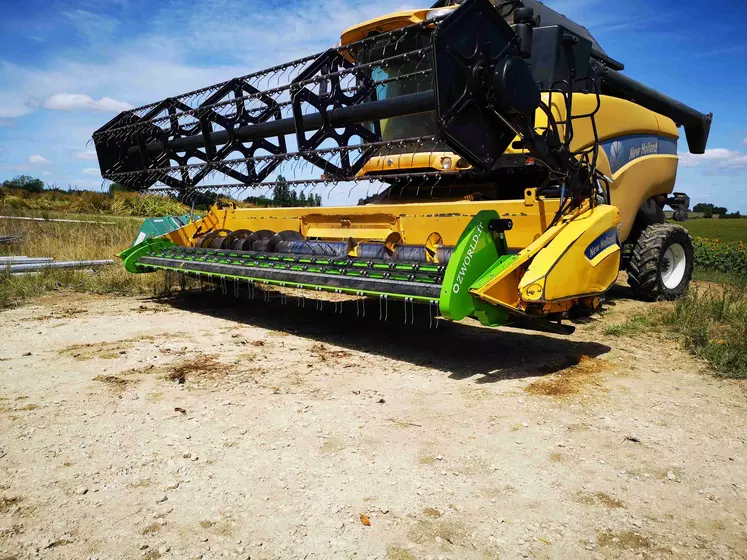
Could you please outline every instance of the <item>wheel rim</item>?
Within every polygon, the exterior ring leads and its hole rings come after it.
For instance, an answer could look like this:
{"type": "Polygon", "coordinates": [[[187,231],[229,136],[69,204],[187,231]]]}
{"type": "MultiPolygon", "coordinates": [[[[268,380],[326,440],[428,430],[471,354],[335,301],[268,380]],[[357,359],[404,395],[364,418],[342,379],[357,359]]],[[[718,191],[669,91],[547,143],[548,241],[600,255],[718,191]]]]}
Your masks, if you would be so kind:
{"type": "Polygon", "coordinates": [[[673,243],[668,247],[663,256],[660,274],[662,283],[667,289],[676,289],[681,283],[684,277],[687,264],[687,257],[683,246],[678,243],[673,243]]]}

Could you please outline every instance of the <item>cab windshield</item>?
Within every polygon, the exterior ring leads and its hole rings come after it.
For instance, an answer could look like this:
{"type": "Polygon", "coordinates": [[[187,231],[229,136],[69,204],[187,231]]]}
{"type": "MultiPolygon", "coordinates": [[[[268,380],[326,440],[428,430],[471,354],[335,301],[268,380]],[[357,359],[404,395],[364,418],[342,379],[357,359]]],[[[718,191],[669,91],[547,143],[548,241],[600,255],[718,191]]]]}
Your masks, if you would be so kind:
{"type": "MultiPolygon", "coordinates": [[[[387,99],[433,89],[433,82],[431,68],[432,62],[429,54],[407,60],[386,60],[398,54],[409,52],[428,46],[430,42],[428,34],[422,33],[417,35],[408,35],[394,45],[390,39],[380,44],[375,43],[364,51],[357,53],[356,59],[361,64],[381,60],[381,64],[373,65],[371,69],[371,78],[377,82],[385,82],[377,85],[377,99],[387,99]]],[[[388,141],[433,135],[437,133],[436,115],[434,111],[380,120],[382,139],[388,141]]],[[[408,153],[414,151],[429,151],[437,149],[437,143],[432,142],[417,142],[403,148],[402,153],[408,153]]],[[[389,154],[392,148],[387,148],[389,154]]]]}

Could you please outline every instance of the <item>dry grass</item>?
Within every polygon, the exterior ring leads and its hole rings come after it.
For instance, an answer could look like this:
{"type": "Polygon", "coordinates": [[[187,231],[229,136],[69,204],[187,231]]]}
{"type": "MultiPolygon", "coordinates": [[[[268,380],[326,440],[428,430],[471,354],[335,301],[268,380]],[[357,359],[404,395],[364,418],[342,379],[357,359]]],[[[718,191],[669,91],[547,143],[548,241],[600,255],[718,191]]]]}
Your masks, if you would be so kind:
{"type": "Polygon", "coordinates": [[[434,519],[440,518],[442,514],[440,510],[433,508],[430,507],[423,510],[423,514],[428,517],[434,519]]]}
{"type": "Polygon", "coordinates": [[[57,260],[88,260],[115,259],[115,265],[97,268],[92,272],[81,270],[49,270],[36,274],[19,276],[0,271],[0,309],[16,305],[27,299],[52,291],[67,290],[98,293],[109,293],[127,295],[164,292],[164,280],[162,274],[149,274],[135,275],[126,272],[115,255],[128,248],[137,235],[142,222],[138,220],[108,216],[94,216],[93,218],[114,222],[114,225],[23,221],[10,220],[0,221],[0,235],[19,235],[23,237],[19,245],[2,249],[5,255],[24,255],[34,257],[52,257],[57,260]]]}
{"type": "Polygon", "coordinates": [[[7,513],[11,508],[15,506],[23,500],[19,497],[12,497],[0,496],[0,513],[7,513]]]}
{"type": "Polygon", "coordinates": [[[187,379],[196,377],[203,378],[212,377],[225,374],[226,366],[219,362],[215,355],[200,355],[200,356],[179,362],[170,366],[168,371],[165,376],[166,379],[182,384],[186,383],[187,379]]]}
{"type": "Polygon", "coordinates": [[[579,394],[588,391],[590,387],[601,387],[600,373],[612,370],[615,366],[611,362],[601,359],[583,355],[576,357],[570,357],[569,359],[573,365],[545,378],[535,381],[525,388],[526,392],[535,395],[558,397],[565,397],[579,394]]]}
{"type": "Polygon", "coordinates": [[[352,355],[351,352],[344,350],[333,350],[321,343],[315,343],[311,348],[311,354],[322,362],[338,363],[342,359],[348,358],[352,355]]]}
{"type": "Polygon", "coordinates": [[[407,549],[402,547],[394,546],[388,546],[387,549],[387,560],[416,560],[415,556],[407,549]]]}
{"type": "Polygon", "coordinates": [[[651,548],[651,544],[649,540],[641,534],[629,531],[621,532],[606,532],[598,534],[597,540],[599,547],[610,547],[633,550],[643,550],[651,548]]]}
{"type": "Polygon", "coordinates": [[[101,382],[114,387],[120,388],[124,387],[131,382],[118,376],[110,375],[99,375],[94,378],[94,382],[95,381],[101,382]]]}
{"type": "Polygon", "coordinates": [[[127,216],[151,216],[182,215],[188,213],[190,208],[169,197],[155,194],[149,194],[118,192],[113,194],[103,192],[46,190],[38,193],[20,189],[3,188],[0,194],[0,210],[4,213],[31,215],[87,214],[127,216]]]}
{"type": "Polygon", "coordinates": [[[117,359],[133,346],[133,340],[125,340],[121,341],[92,343],[71,345],[59,351],[59,353],[64,356],[71,357],[79,361],[87,361],[95,358],[102,359],[117,359]]]}
{"type": "Polygon", "coordinates": [[[578,502],[587,505],[600,505],[610,509],[616,509],[625,508],[625,504],[621,501],[603,492],[596,492],[592,493],[586,492],[579,492],[574,499],[578,502]]]}
{"type": "Polygon", "coordinates": [[[144,535],[151,535],[156,533],[161,530],[162,526],[160,524],[156,523],[152,523],[144,528],[142,531],[143,536],[144,535]]]}

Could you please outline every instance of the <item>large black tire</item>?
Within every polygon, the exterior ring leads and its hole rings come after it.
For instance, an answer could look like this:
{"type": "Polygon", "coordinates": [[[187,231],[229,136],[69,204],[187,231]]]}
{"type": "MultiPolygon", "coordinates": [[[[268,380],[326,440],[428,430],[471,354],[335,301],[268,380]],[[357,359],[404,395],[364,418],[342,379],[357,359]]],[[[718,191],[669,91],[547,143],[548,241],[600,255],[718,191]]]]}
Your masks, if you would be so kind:
{"type": "Polygon", "coordinates": [[[682,222],[687,221],[688,217],[687,211],[685,210],[678,210],[674,212],[673,216],[673,220],[678,222],[682,222]]]}
{"type": "Polygon", "coordinates": [[[628,274],[628,282],[636,297],[650,301],[662,299],[676,299],[686,292],[691,279],[694,261],[692,239],[687,230],[681,226],[667,223],[650,224],[641,234],[633,250],[627,270],[628,274]]]}

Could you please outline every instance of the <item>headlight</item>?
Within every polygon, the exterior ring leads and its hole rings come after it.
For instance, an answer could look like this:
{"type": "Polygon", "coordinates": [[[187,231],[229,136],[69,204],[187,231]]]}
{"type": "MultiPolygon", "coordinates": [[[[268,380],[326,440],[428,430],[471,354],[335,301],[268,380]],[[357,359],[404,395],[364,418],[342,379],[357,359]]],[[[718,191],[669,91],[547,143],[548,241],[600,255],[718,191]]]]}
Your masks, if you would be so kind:
{"type": "Polygon", "coordinates": [[[451,169],[452,165],[452,159],[449,157],[445,157],[441,159],[442,165],[443,170],[447,170],[451,169]]]}
{"type": "Polygon", "coordinates": [[[440,9],[429,10],[426,14],[425,21],[431,21],[435,19],[449,14],[454,11],[455,8],[442,8],[440,9]]]}

